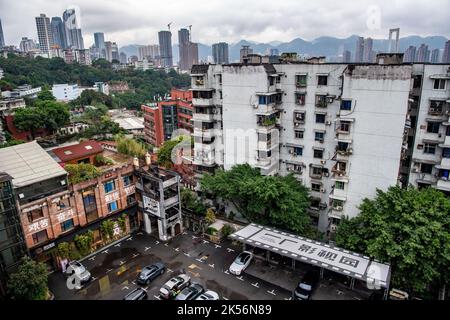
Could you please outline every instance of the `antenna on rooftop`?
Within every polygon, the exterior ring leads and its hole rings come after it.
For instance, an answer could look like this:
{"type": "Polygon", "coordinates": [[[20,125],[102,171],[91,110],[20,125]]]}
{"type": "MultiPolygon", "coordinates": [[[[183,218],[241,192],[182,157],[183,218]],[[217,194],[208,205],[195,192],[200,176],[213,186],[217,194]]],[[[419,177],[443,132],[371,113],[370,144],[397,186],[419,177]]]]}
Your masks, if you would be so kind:
{"type": "Polygon", "coordinates": [[[169,32],[170,31],[170,27],[173,22],[171,22],[167,25],[168,27],[169,32]]]}

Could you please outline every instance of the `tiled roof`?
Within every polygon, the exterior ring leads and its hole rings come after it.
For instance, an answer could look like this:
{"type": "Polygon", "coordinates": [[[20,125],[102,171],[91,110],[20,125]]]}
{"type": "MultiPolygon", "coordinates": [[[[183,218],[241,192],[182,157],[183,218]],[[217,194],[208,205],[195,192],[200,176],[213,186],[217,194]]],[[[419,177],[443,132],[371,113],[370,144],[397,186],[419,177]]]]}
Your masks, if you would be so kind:
{"type": "Polygon", "coordinates": [[[78,144],[54,149],[52,150],[55,155],[63,162],[67,162],[72,160],[81,158],[100,153],[103,151],[102,147],[99,142],[94,141],[90,140],[88,141],[84,141],[78,144]]]}

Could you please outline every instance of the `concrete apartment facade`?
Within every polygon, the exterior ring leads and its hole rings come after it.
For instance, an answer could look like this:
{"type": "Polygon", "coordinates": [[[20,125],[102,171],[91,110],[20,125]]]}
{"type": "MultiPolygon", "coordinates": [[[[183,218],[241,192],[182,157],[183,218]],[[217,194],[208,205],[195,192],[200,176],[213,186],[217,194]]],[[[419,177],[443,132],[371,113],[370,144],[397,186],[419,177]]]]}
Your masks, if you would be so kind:
{"type": "MultiPolygon", "coordinates": [[[[358,206],[363,198],[375,196],[377,188],[384,190],[393,185],[411,183],[417,185],[410,157],[419,158],[417,150],[408,157],[408,151],[412,153],[411,136],[416,135],[415,130],[411,131],[411,118],[415,116],[411,108],[411,97],[415,75],[423,71],[424,87],[419,89],[425,92],[437,85],[440,89],[431,89],[433,98],[438,98],[448,106],[449,93],[447,84],[435,83],[429,76],[448,79],[448,65],[421,65],[403,64],[400,55],[379,55],[376,64],[355,64],[325,63],[320,59],[310,59],[310,61],[273,64],[239,64],[194,66],[191,71],[194,109],[194,164],[204,171],[210,171],[219,166],[227,170],[237,163],[248,163],[254,167],[259,167],[262,174],[269,175],[293,173],[301,182],[311,190],[311,206],[309,213],[320,230],[333,232],[343,216],[353,217],[359,214],[358,206]]],[[[434,163],[431,185],[443,186],[448,176],[445,165],[447,153],[445,137],[449,114],[440,116],[439,133],[435,134],[436,154],[432,156],[434,163]],[[445,178],[439,180],[435,173],[445,178]],[[441,138],[436,140],[440,132],[441,138]]],[[[417,129],[428,113],[430,94],[422,94],[417,129]]],[[[422,139],[418,128],[416,140],[422,139]]]]}

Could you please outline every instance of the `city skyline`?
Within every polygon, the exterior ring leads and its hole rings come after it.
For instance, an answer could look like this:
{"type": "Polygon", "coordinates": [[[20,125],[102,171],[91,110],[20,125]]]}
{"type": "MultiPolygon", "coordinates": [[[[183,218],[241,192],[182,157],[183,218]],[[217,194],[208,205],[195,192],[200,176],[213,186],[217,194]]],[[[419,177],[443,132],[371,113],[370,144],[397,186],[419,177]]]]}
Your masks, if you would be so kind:
{"type": "MultiPolygon", "coordinates": [[[[312,40],[323,35],[344,38],[354,34],[375,39],[385,38],[387,29],[391,26],[399,26],[402,31],[401,36],[416,35],[424,36],[437,35],[449,38],[450,23],[446,14],[450,9],[450,4],[444,0],[430,8],[425,1],[415,0],[413,5],[410,1],[398,0],[392,5],[386,1],[378,1],[378,7],[371,7],[370,1],[361,1],[356,4],[327,4],[327,15],[318,15],[317,10],[323,3],[312,4],[289,1],[274,4],[269,2],[265,3],[259,1],[257,6],[247,6],[253,10],[242,8],[236,13],[234,2],[209,1],[207,6],[193,5],[184,9],[179,1],[172,1],[160,8],[171,14],[155,14],[159,6],[143,6],[139,0],[127,0],[119,2],[107,2],[97,1],[93,3],[85,0],[52,2],[47,0],[14,2],[6,4],[6,0],[1,0],[0,5],[6,44],[18,45],[22,37],[37,39],[33,19],[43,13],[50,17],[58,16],[71,5],[78,6],[81,12],[80,22],[87,47],[94,43],[93,34],[97,32],[104,32],[107,38],[123,46],[131,44],[153,44],[158,42],[158,31],[167,30],[167,24],[173,22],[171,30],[175,31],[192,24],[192,41],[211,45],[219,41],[234,43],[242,39],[256,42],[287,41],[297,38],[312,40]],[[434,21],[432,25],[425,19],[419,19],[424,15],[432,15],[434,21]],[[18,12],[22,13],[20,21],[14,18],[18,12]],[[304,18],[298,20],[299,11],[304,18]],[[100,19],[106,15],[110,19],[100,19]]],[[[173,43],[178,43],[178,39],[174,39],[173,43]]]]}

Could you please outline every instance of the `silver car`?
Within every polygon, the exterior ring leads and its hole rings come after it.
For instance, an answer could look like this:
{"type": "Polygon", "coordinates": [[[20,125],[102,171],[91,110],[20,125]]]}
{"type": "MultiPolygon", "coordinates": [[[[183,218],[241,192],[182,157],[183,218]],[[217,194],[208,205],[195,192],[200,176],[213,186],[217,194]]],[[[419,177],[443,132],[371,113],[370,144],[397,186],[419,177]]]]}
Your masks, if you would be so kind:
{"type": "Polygon", "coordinates": [[[241,274],[249,265],[253,257],[253,253],[252,253],[248,251],[243,251],[237,256],[229,268],[229,272],[232,274],[237,275],[241,275],[241,274]]]}

